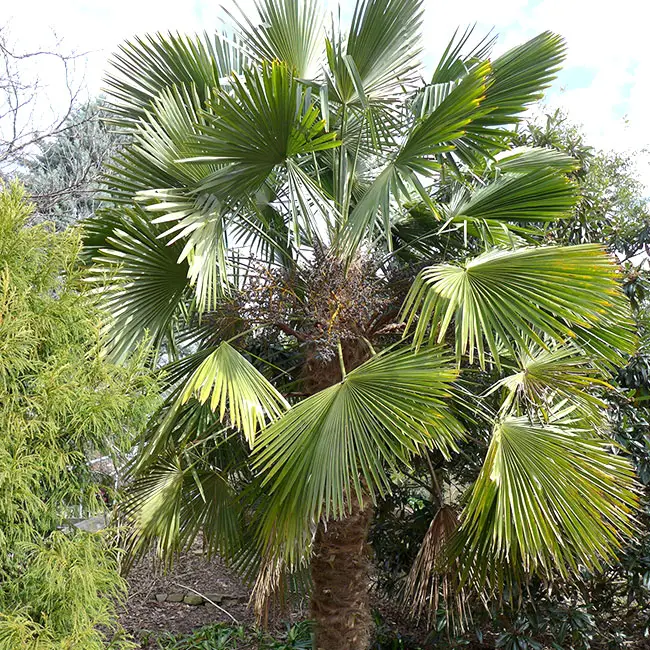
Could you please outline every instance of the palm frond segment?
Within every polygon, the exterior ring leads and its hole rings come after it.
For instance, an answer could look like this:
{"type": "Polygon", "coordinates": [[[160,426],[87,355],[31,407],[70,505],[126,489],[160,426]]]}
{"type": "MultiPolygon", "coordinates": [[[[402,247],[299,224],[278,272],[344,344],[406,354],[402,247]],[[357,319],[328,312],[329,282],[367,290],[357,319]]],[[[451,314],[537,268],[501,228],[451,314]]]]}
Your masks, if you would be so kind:
{"type": "Polygon", "coordinates": [[[535,572],[547,575],[577,572],[580,566],[596,572],[613,556],[623,537],[634,532],[633,511],[638,503],[633,469],[627,460],[612,453],[610,445],[560,421],[542,426],[531,424],[527,419],[510,417],[497,423],[483,468],[472,490],[457,537],[451,546],[465,564],[464,575],[481,585],[486,581],[497,582],[508,574],[521,576],[535,572]]]}
{"type": "Polygon", "coordinates": [[[553,221],[571,216],[578,201],[577,186],[564,175],[552,169],[546,168],[520,174],[514,173],[505,174],[488,184],[478,189],[463,202],[454,209],[455,218],[460,219],[464,217],[473,219],[534,222],[553,221]]]}
{"type": "Polygon", "coordinates": [[[373,232],[378,212],[381,213],[385,237],[391,245],[391,213],[395,208],[395,201],[411,199],[410,193],[419,194],[429,205],[432,201],[423,187],[420,176],[430,176],[441,168],[439,155],[454,150],[456,141],[464,135],[467,126],[481,110],[480,105],[486,90],[486,77],[490,64],[486,62],[467,75],[436,107],[433,111],[419,119],[414,120],[399,149],[372,181],[349,215],[340,236],[341,246],[351,254],[367,234],[373,232]]]}
{"type": "Polygon", "coordinates": [[[103,293],[103,305],[111,315],[105,327],[106,347],[109,354],[116,359],[124,359],[143,340],[147,339],[150,344],[157,347],[164,341],[170,339],[174,321],[180,315],[188,283],[187,279],[188,267],[186,263],[178,263],[180,249],[179,245],[167,246],[159,239],[160,231],[149,222],[140,209],[124,209],[123,215],[110,217],[104,216],[103,221],[89,222],[89,234],[91,243],[94,235],[99,238],[97,251],[89,280],[98,285],[103,293]],[[105,225],[109,226],[108,232],[101,233],[105,225]],[[93,233],[93,225],[98,232],[93,233]]]}
{"type": "Polygon", "coordinates": [[[227,474],[218,468],[194,462],[184,454],[167,453],[157,459],[156,463],[129,485],[118,513],[130,527],[126,545],[132,561],[153,546],[162,560],[170,565],[178,552],[189,547],[196,537],[202,532],[207,549],[211,552],[220,552],[224,557],[234,552],[241,540],[241,520],[235,491],[229,482],[227,474]]]}
{"type": "Polygon", "coordinates": [[[452,452],[463,430],[450,410],[448,400],[456,374],[447,355],[435,347],[418,353],[407,350],[378,355],[349,373],[344,380],[302,401],[260,434],[253,456],[254,466],[272,494],[267,525],[282,539],[294,541],[300,538],[309,522],[316,522],[321,515],[341,517],[347,512],[346,495],[355,490],[358,499],[383,493],[389,488],[389,472],[399,460],[405,463],[423,447],[436,447],[446,455],[452,452]]]}
{"type": "Polygon", "coordinates": [[[363,105],[386,102],[414,82],[417,78],[421,45],[421,28],[423,12],[423,0],[358,0],[355,6],[346,43],[334,36],[327,42],[329,71],[333,80],[335,97],[343,104],[356,103],[363,105]]]}
{"type": "Polygon", "coordinates": [[[261,61],[279,60],[287,64],[300,78],[311,79],[317,73],[317,67],[324,52],[324,13],[320,0],[256,0],[255,5],[258,14],[259,22],[250,19],[244,14],[240,20],[231,14],[241,35],[241,39],[247,49],[261,61]]]}
{"type": "Polygon", "coordinates": [[[558,401],[566,402],[576,409],[579,415],[592,425],[599,428],[602,424],[607,404],[592,391],[596,387],[610,387],[601,377],[601,371],[588,355],[575,345],[552,345],[548,348],[543,348],[537,345],[530,345],[528,350],[521,350],[516,360],[517,372],[508,375],[494,384],[488,394],[504,388],[507,394],[501,410],[506,413],[514,406],[521,412],[537,412],[546,420],[552,419],[558,401]]]}
{"type": "Polygon", "coordinates": [[[233,203],[257,191],[275,167],[290,159],[339,146],[335,133],[326,131],[319,109],[309,98],[306,87],[294,77],[292,69],[285,63],[275,61],[270,63],[264,62],[257,68],[245,69],[243,79],[232,77],[233,92],[217,92],[212,101],[213,116],[188,150],[188,161],[197,160],[222,165],[220,169],[206,176],[196,190],[213,192],[222,199],[233,203]]]}
{"type": "Polygon", "coordinates": [[[187,382],[179,400],[184,403],[194,396],[202,405],[209,401],[211,410],[218,411],[221,422],[228,415],[229,423],[243,433],[252,448],[254,446],[256,433],[267,424],[268,420],[278,420],[289,407],[289,403],[255,367],[227,342],[222,342],[215,351],[205,358],[187,382]]]}
{"type": "Polygon", "coordinates": [[[195,87],[202,103],[208,99],[214,87],[219,87],[221,78],[226,78],[234,72],[240,72],[248,59],[235,38],[227,34],[192,36],[170,33],[166,34],[158,33],[132,39],[122,44],[111,61],[112,67],[105,81],[108,94],[108,109],[115,122],[124,128],[131,128],[143,117],[153,102],[163,90],[182,85],[195,87]]]}
{"type": "MultiPolygon", "coordinates": [[[[548,347],[542,337],[557,341],[577,338],[576,327],[588,331],[601,327],[613,329],[631,353],[635,346],[634,326],[628,315],[615,324],[608,319],[611,311],[626,312],[625,301],[620,289],[618,264],[597,245],[588,244],[568,247],[546,247],[491,251],[472,259],[463,266],[445,264],[430,267],[422,271],[414,283],[404,305],[403,312],[409,329],[415,324],[414,343],[419,347],[426,339],[442,341],[454,320],[457,358],[467,353],[471,362],[477,354],[480,364],[485,365],[486,349],[497,362],[501,345],[515,355],[514,344],[526,350],[531,341],[543,347],[548,347]]],[[[601,352],[607,357],[607,349],[601,352]]]]}

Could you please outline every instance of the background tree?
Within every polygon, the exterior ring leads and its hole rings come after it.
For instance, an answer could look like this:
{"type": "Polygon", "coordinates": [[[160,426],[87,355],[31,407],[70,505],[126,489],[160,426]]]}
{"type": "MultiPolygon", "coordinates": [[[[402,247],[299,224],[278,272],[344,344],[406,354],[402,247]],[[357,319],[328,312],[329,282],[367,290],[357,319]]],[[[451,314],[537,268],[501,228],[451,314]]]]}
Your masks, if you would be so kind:
{"type": "Polygon", "coordinates": [[[35,205],[34,221],[50,221],[61,229],[93,215],[100,202],[99,176],[102,166],[118,148],[118,137],[100,117],[102,101],[95,100],[73,110],[57,134],[37,142],[30,153],[20,161],[22,171],[19,175],[35,205]]]}
{"type": "MultiPolygon", "coordinates": [[[[77,532],[65,526],[66,519],[80,507],[87,512],[105,511],[103,486],[95,481],[87,461],[91,455],[127,451],[157,402],[156,387],[139,356],[123,367],[108,363],[100,357],[98,330],[102,315],[83,282],[77,258],[80,248],[80,232],[72,230],[57,235],[46,225],[25,227],[32,210],[19,184],[1,188],[0,199],[0,521],[0,646],[3,650],[76,648],[103,649],[108,633],[117,631],[115,606],[124,593],[124,583],[119,574],[116,552],[103,535],[77,532]]],[[[116,640],[116,648],[132,647],[128,642],[116,640]]]]}
{"type": "Polygon", "coordinates": [[[9,24],[0,27],[0,177],[7,179],[19,177],[31,194],[36,207],[33,221],[48,220],[63,228],[92,214],[97,202],[97,177],[102,163],[114,149],[117,140],[99,117],[102,100],[84,100],[83,76],[79,65],[85,55],[66,51],[62,42],[56,41],[50,49],[23,51],[12,41],[9,24]]]}
{"type": "Polygon", "coordinates": [[[80,123],[70,119],[79,103],[83,84],[77,65],[84,54],[64,51],[61,41],[55,42],[52,48],[23,52],[12,39],[9,25],[5,24],[0,27],[0,173],[14,173],[31,149],[46,139],[62,133],[80,123]],[[54,80],[42,75],[43,68],[54,78],[56,99],[47,107],[48,87],[54,80]]]}
{"type": "Polygon", "coordinates": [[[480,420],[487,450],[481,470],[466,494],[438,492],[436,532],[427,537],[434,561],[419,576],[425,585],[442,565],[464,586],[497,588],[533,574],[570,575],[581,565],[599,571],[631,530],[630,514],[636,503],[630,464],[613,453],[603,425],[603,403],[596,392],[611,367],[634,350],[635,336],[615,262],[597,246],[538,247],[544,233],[537,225],[572,215],[578,196],[568,175],[577,165],[570,156],[545,150],[508,151],[512,127],[553,78],[563,58],[563,39],[547,32],[493,60],[488,41],[469,47],[470,33],[454,37],[428,83],[420,78],[418,65],[422,4],[416,0],[363,0],[356,4],[350,27],[326,32],[318,3],[270,0],[259,5],[260,22],[241,17],[227,34],[201,37],[148,36],[123,45],[108,79],[111,118],[130,139],[108,168],[106,209],[89,225],[88,248],[97,278],[113,277],[103,296],[114,318],[107,328],[107,351],[120,360],[148,334],[152,349],[168,353],[166,403],[148,431],[133,469],[134,483],[121,512],[133,524],[135,550],[153,542],[169,557],[202,531],[208,548],[231,556],[258,576],[254,594],[262,600],[310,565],[317,649],[366,648],[370,637],[367,536],[374,505],[390,490],[393,477],[423,459],[461,457],[468,421],[480,420]]]}

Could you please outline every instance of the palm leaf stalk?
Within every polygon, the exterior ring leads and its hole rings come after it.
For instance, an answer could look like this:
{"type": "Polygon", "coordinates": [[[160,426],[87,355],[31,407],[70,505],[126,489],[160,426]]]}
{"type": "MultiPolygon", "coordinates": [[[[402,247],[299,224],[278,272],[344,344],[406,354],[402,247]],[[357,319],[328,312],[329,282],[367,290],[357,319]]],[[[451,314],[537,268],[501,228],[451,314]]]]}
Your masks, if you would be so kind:
{"type": "Polygon", "coordinates": [[[438,604],[439,593],[460,582],[478,589],[511,577],[572,572],[581,564],[596,569],[609,559],[632,528],[634,482],[627,463],[611,450],[597,393],[611,367],[634,350],[635,338],[616,263],[598,246],[542,247],[544,223],[570,216],[577,199],[571,158],[540,149],[510,148],[510,133],[528,106],[539,99],[561,65],[566,45],[548,31],[494,59],[489,39],[469,48],[470,32],[454,37],[428,83],[420,63],[422,0],[357,0],[350,26],[326,25],[318,0],[258,0],[258,17],[234,17],[225,32],[212,36],[150,35],[122,45],[106,83],[112,120],[129,140],[105,171],[105,209],[88,224],[88,255],[94,258],[89,277],[103,293],[112,318],[105,325],[106,353],[122,359],[145,340],[164,367],[167,401],[142,442],[122,511],[132,527],[134,552],[153,544],[169,558],[202,531],[207,544],[259,579],[254,592],[259,614],[270,594],[311,565],[317,649],[365,648],[369,643],[367,532],[373,506],[423,453],[452,457],[466,436],[467,415],[480,401],[466,370],[473,366],[492,378],[493,386],[482,395],[495,405],[485,466],[467,499],[444,503],[408,584],[419,614],[438,604]],[[441,556],[458,573],[456,582],[431,577],[441,556]]]}

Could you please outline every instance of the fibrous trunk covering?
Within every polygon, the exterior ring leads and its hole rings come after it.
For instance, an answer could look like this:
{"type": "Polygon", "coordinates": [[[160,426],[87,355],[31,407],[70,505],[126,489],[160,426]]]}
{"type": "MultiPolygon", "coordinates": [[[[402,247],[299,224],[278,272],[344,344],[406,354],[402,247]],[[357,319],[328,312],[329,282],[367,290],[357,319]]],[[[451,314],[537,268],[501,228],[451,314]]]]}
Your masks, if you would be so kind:
{"type": "Polygon", "coordinates": [[[363,511],[354,493],[350,498],[351,514],[345,518],[320,523],[315,538],[311,563],[313,590],[311,602],[312,618],[315,623],[316,643],[313,650],[366,650],[370,645],[372,630],[372,619],[370,611],[369,592],[370,551],[367,539],[372,516],[372,509],[369,498],[364,500],[363,511]]]}

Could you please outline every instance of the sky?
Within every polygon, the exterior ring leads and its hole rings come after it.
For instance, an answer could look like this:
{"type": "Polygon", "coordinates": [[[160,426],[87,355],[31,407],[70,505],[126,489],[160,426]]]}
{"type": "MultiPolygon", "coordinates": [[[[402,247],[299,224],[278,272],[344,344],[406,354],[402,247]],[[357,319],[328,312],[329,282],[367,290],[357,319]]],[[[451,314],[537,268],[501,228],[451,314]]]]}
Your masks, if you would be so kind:
{"type": "MultiPolygon", "coordinates": [[[[495,50],[497,54],[547,29],[563,34],[569,47],[564,69],[544,100],[549,109],[560,107],[567,111],[572,121],[581,124],[592,147],[637,153],[639,175],[650,192],[650,153],[650,127],[647,114],[650,103],[650,63],[645,0],[619,0],[602,5],[590,0],[458,0],[451,2],[424,0],[424,60],[430,67],[444,48],[454,30],[475,23],[477,35],[493,30],[499,37],[495,50]]],[[[86,54],[76,62],[91,95],[99,92],[109,56],[121,41],[135,34],[165,30],[194,32],[215,29],[220,25],[221,3],[232,8],[233,1],[195,0],[19,0],[5,3],[0,12],[0,25],[8,24],[13,40],[19,50],[49,46],[58,38],[63,48],[86,54]]],[[[41,65],[39,71],[51,88],[49,94],[44,90],[41,111],[46,112],[50,104],[56,105],[61,72],[53,62],[41,65]]],[[[253,8],[253,0],[240,0],[239,5],[243,12],[253,8]]],[[[352,2],[341,0],[343,15],[351,13],[352,2]]],[[[335,0],[324,0],[327,6],[334,8],[335,0]]]]}

